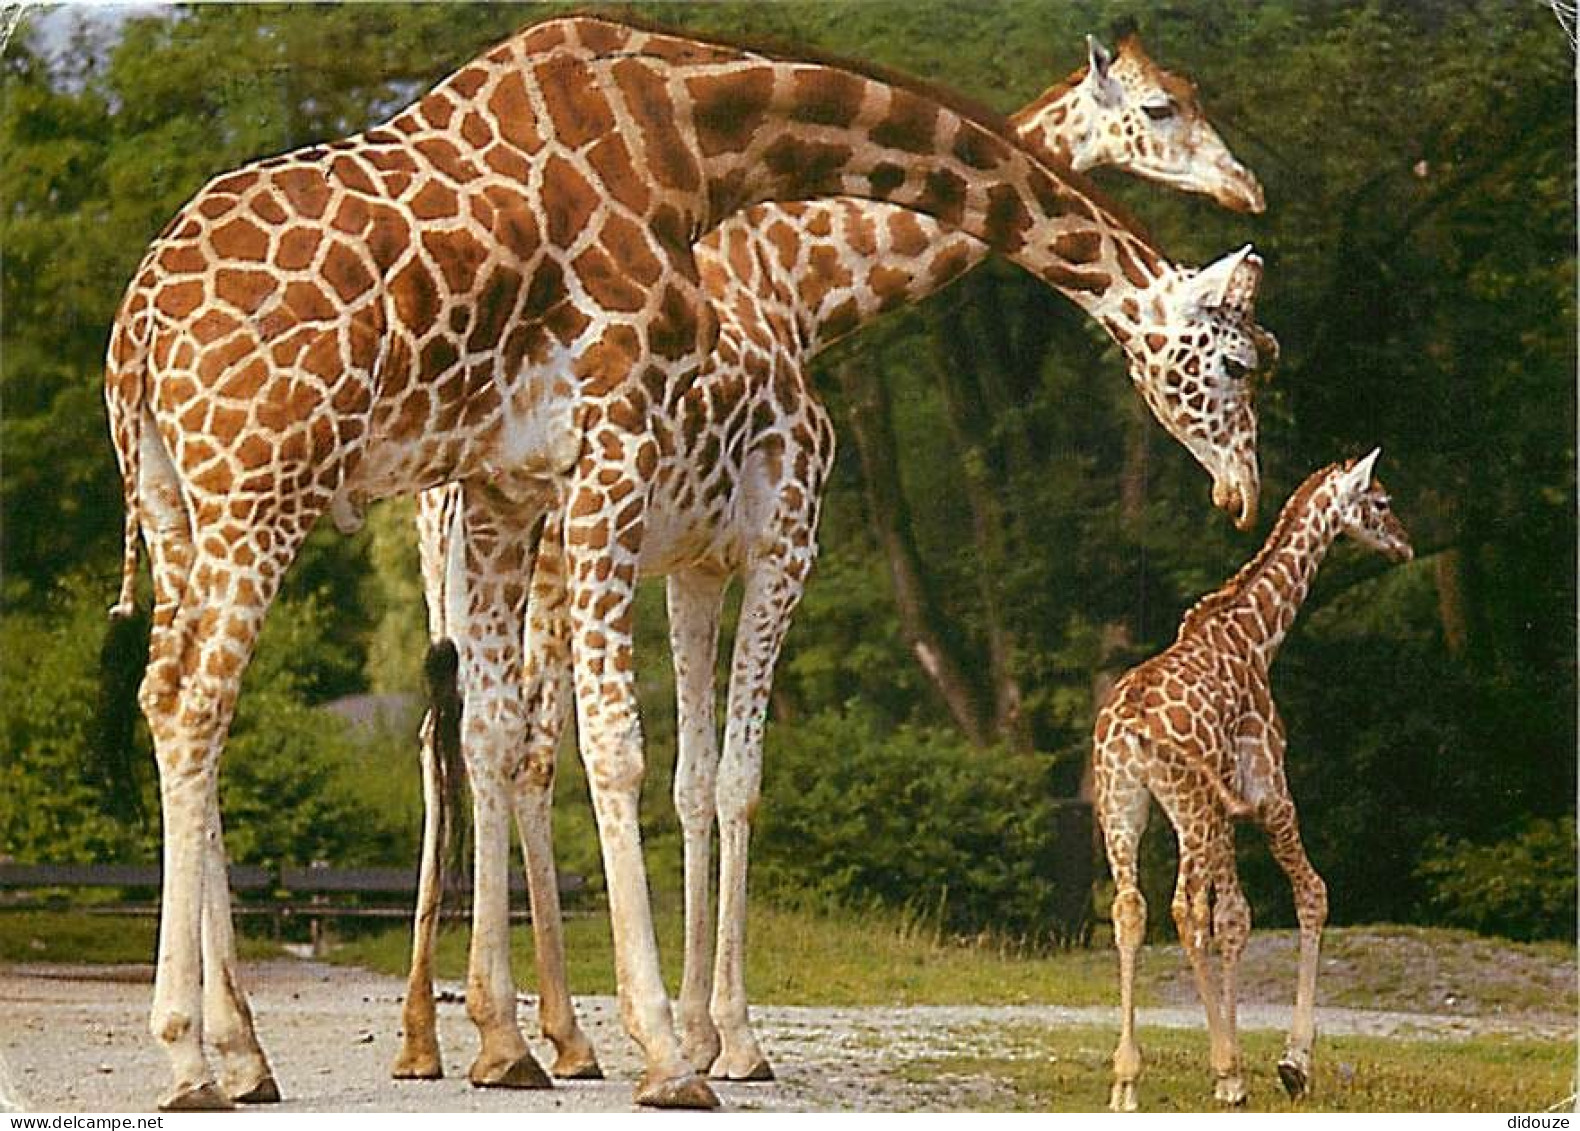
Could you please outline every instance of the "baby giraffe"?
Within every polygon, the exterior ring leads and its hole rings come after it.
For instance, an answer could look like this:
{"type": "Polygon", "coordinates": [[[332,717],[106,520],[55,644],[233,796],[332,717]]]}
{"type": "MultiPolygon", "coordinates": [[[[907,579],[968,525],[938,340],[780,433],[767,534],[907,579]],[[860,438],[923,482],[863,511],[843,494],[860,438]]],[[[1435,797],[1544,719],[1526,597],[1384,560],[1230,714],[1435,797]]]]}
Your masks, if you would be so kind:
{"type": "Polygon", "coordinates": [[[1250,934],[1250,909],[1237,878],[1232,821],[1250,818],[1266,833],[1274,857],[1292,883],[1299,926],[1298,978],[1292,1026],[1278,1069],[1284,1088],[1296,1098],[1305,1092],[1311,1074],[1315,989],[1320,937],[1327,913],[1327,889],[1305,853],[1284,771],[1285,734],[1270,693],[1269,668],[1328,549],[1342,533],[1399,563],[1413,556],[1407,533],[1391,511],[1387,492],[1371,475],[1378,453],[1332,465],[1310,476],[1286,503],[1261,551],[1221,588],[1200,600],[1185,616],[1173,645],[1120,678],[1100,712],[1093,732],[1097,812],[1116,889],[1111,915],[1120,958],[1121,1026],[1110,1105],[1115,1110],[1134,1111],[1141,1058],[1134,1031],[1135,959],[1144,935],[1146,906],[1137,881],[1137,853],[1154,796],[1177,832],[1180,865],[1171,911],[1206,1013],[1217,1099],[1237,1106],[1246,1100],[1236,1033],[1236,966],[1250,934]],[[1210,941],[1217,948],[1222,984],[1217,986],[1207,950],[1210,941]]]}

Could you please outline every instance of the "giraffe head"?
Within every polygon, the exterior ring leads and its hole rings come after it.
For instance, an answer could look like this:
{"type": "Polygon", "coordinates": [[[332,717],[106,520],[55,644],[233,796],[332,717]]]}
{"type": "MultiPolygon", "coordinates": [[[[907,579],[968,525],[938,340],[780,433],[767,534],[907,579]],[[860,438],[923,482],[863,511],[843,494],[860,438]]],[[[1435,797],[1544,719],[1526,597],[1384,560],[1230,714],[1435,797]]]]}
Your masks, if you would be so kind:
{"type": "Polygon", "coordinates": [[[1412,560],[1413,553],[1408,534],[1402,523],[1392,510],[1387,489],[1371,474],[1381,449],[1375,449],[1365,458],[1348,460],[1337,469],[1336,497],[1340,512],[1343,533],[1367,548],[1381,554],[1393,563],[1412,560]]]}
{"type": "Polygon", "coordinates": [[[1278,341],[1255,322],[1254,303],[1262,272],[1262,260],[1247,246],[1198,271],[1177,271],[1153,283],[1155,297],[1137,303],[1143,323],[1137,332],[1119,337],[1125,344],[1132,379],[1159,423],[1213,476],[1213,503],[1233,515],[1238,529],[1247,530],[1255,524],[1260,485],[1257,451],[1256,389],[1278,357],[1278,341]]]}
{"type": "Polygon", "coordinates": [[[1193,83],[1158,66],[1146,53],[1134,29],[1122,30],[1115,53],[1088,35],[1088,65],[1075,81],[1051,89],[1010,120],[1026,142],[1066,156],[1076,171],[1109,165],[1177,189],[1207,195],[1223,206],[1236,211],[1260,213],[1264,210],[1263,190],[1257,178],[1237,160],[1207,118],[1193,83]]]}

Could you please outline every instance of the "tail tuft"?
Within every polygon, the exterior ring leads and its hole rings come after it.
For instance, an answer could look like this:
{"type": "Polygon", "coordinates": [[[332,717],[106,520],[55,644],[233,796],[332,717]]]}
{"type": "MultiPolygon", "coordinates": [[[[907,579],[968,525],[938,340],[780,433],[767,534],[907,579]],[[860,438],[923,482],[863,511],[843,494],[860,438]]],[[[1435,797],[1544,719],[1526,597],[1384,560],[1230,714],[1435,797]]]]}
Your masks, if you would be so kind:
{"type": "Polygon", "coordinates": [[[424,675],[428,693],[434,760],[438,776],[440,804],[440,841],[446,847],[441,855],[442,871],[447,872],[463,866],[465,849],[464,822],[459,817],[463,802],[464,768],[462,758],[461,733],[463,702],[459,688],[459,655],[455,643],[447,638],[434,642],[424,659],[424,675]]]}
{"type": "Polygon", "coordinates": [[[90,775],[104,789],[106,811],[122,821],[144,820],[134,734],[138,712],[137,693],[148,658],[149,618],[135,607],[123,611],[119,605],[113,612],[100,655],[100,678],[90,753],[90,775]]]}

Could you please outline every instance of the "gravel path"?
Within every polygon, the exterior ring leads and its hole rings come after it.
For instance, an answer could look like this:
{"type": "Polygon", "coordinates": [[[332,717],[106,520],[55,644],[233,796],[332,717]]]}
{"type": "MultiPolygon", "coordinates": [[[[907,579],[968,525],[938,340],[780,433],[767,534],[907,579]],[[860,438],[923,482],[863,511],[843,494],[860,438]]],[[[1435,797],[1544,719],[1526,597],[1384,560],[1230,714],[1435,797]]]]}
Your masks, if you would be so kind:
{"type": "MultiPolygon", "coordinates": [[[[507,1093],[472,1089],[463,1075],[476,1038],[454,993],[439,1008],[448,1077],[440,1082],[391,1081],[402,982],[390,977],[304,960],[277,960],[248,965],[244,972],[265,1044],[287,1097],[285,1111],[621,1111],[630,1109],[631,1086],[641,1066],[634,1045],[621,1032],[613,998],[579,998],[581,1016],[611,1079],[565,1082],[552,1091],[507,1093]]],[[[718,1084],[719,1097],[729,1109],[777,1111],[935,1110],[996,1107],[992,1081],[952,1079],[931,1084],[903,1079],[906,1064],[943,1055],[979,1052],[1013,1056],[1005,1035],[1057,1025],[1117,1025],[1116,1009],[1047,1006],[836,1008],[764,1006],[752,1012],[780,1078],[769,1084],[718,1084]]],[[[146,1032],[151,973],[148,967],[17,967],[0,970],[0,1108],[86,1112],[145,1110],[165,1079],[164,1059],[146,1032]]],[[[1329,1008],[1318,1011],[1322,1033],[1453,1039],[1488,1033],[1574,1039],[1575,1021],[1563,1015],[1467,1016],[1329,1008]]],[[[1200,1028],[1200,1010],[1183,1005],[1140,1010],[1142,1025],[1200,1028]]],[[[1282,1029],[1288,1025],[1288,1006],[1243,1005],[1242,1028],[1282,1029]]],[[[549,1046],[541,1042],[535,1050],[546,1064],[549,1046]]],[[[522,1019],[530,1023],[531,1005],[522,1005],[522,1019]]]]}

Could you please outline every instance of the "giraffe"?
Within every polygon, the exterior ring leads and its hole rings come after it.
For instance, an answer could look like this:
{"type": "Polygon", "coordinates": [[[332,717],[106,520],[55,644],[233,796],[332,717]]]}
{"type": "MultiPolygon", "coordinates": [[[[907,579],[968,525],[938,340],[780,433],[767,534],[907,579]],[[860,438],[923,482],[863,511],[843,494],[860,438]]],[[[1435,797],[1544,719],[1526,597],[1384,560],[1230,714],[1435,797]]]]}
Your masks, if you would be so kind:
{"type": "MultiPolygon", "coordinates": [[[[1175,266],[1075,173],[1045,166],[997,121],[914,84],[858,69],[583,16],[533,24],[465,65],[380,127],[245,165],[210,180],[152,241],[116,313],[106,356],[106,403],[127,506],[122,584],[112,619],[134,613],[139,534],[148,549],[155,588],[147,666],[138,697],[154,741],[163,821],[162,911],[150,1028],[171,1064],[164,1109],[218,1108],[280,1096],[237,975],[216,777],[241,678],[283,574],[318,517],[353,531],[369,501],[459,480],[465,503],[458,632],[476,846],[468,1011],[484,1037],[470,1076],[478,1083],[536,1082],[542,1075],[520,1037],[507,961],[505,772],[526,718],[519,677],[533,530],[551,505],[562,505],[576,709],[606,874],[623,1024],[644,1052],[637,1101],[651,1106],[716,1106],[716,1096],[683,1058],[658,966],[636,813],[644,763],[631,660],[631,610],[651,481],[672,434],[654,426],[654,409],[686,397],[718,333],[690,248],[700,234],[754,203],[849,195],[885,200],[971,234],[1091,309],[1125,352],[1133,372],[1161,381],[1250,369],[1257,360],[1242,308],[1219,305],[1252,271],[1245,252],[1199,273],[1175,266]],[[483,666],[506,674],[484,695],[465,682],[483,666]]],[[[1217,503],[1246,512],[1254,503],[1198,437],[1181,436],[1214,472],[1217,503]]]]}
{"type": "Polygon", "coordinates": [[[1264,831],[1275,859],[1293,885],[1299,930],[1297,989],[1291,1030],[1277,1071],[1291,1097],[1305,1093],[1311,1074],[1316,976],[1321,933],[1327,914],[1327,889],[1306,855],[1284,771],[1285,733],[1270,692],[1269,669],[1329,548],[1342,534],[1398,563],[1412,558],[1411,544],[1383,486],[1372,476],[1377,450],[1364,458],[1333,464],[1310,475],[1287,501],[1262,549],[1223,587],[1200,600],[1185,616],[1173,645],[1122,676],[1099,712],[1094,729],[1095,800],[1116,890],[1111,915],[1120,959],[1121,1028],[1110,1107],[1134,1111],[1142,1058],[1134,1034],[1134,978],[1137,952],[1144,935],[1146,907],[1137,883],[1137,852],[1154,796],[1174,827],[1179,847],[1179,871],[1171,911],[1206,1013],[1217,1100],[1236,1105],[1246,1102],[1236,1031],[1236,967],[1250,932],[1250,909],[1237,878],[1232,821],[1250,818],[1264,831]],[[1210,941],[1222,966],[1215,976],[1207,950],[1210,941]]]}
{"type": "MultiPolygon", "coordinates": [[[[720,776],[712,691],[721,599],[732,577],[743,577],[746,591],[731,682],[726,763],[742,783],[725,782],[734,793],[756,794],[767,700],[777,654],[815,556],[818,512],[834,453],[834,430],[812,387],[808,364],[819,350],[898,304],[918,301],[987,254],[983,243],[880,203],[848,199],[757,206],[707,234],[695,247],[704,287],[720,320],[715,353],[669,426],[684,439],[674,455],[661,458],[649,506],[667,519],[643,541],[643,573],[667,569],[681,741],[675,799],[685,843],[685,960],[678,1014],[684,1052],[692,1066],[729,1079],[768,1079],[772,1071],[749,1025],[744,979],[744,898],[729,897],[734,922],[720,916],[718,951],[710,946],[710,840],[720,776]],[[748,451],[781,442],[786,453],[752,481],[748,451]],[[853,298],[857,322],[839,319],[853,298]]],[[[1154,63],[1134,29],[1125,29],[1113,54],[1088,36],[1088,63],[1009,118],[1023,142],[1076,169],[1112,164],[1247,212],[1262,210],[1262,189],[1209,124],[1192,85],[1154,63]]],[[[529,880],[542,1031],[557,1048],[553,1076],[578,1077],[600,1074],[591,1044],[577,1026],[566,982],[550,823],[555,749],[568,721],[570,656],[557,519],[550,515],[534,576],[526,653],[534,714],[512,799],[529,880]]],[[[401,1048],[392,1071],[399,1078],[435,1078],[443,1074],[435,1026],[432,966],[439,896],[438,814],[428,813],[401,1048]]],[[[432,639],[446,638],[446,564],[461,503],[459,487],[450,485],[422,494],[417,522],[432,639]]],[[[723,866],[726,893],[744,887],[747,832],[735,832],[723,866]]],[[[1203,422],[1214,445],[1227,449],[1245,421],[1231,414],[1203,422]]],[[[439,798],[438,759],[424,740],[425,797],[439,798]]]]}

